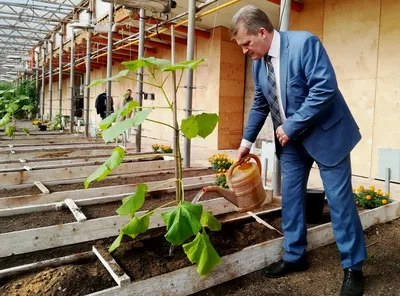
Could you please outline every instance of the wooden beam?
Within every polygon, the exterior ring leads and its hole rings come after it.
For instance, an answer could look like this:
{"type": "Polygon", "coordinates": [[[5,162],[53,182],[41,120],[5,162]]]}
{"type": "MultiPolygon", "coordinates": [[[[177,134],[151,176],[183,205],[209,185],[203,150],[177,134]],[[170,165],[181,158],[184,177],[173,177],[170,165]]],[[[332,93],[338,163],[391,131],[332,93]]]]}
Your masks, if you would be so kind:
{"type": "Polygon", "coordinates": [[[40,189],[43,194],[49,194],[50,192],[48,188],[43,185],[40,181],[34,181],[34,185],[35,185],[40,189]]]}
{"type": "MultiPolygon", "coordinates": [[[[98,165],[95,166],[75,167],[68,168],[50,169],[44,173],[41,171],[15,172],[7,173],[0,173],[0,185],[11,185],[31,183],[39,179],[41,182],[55,180],[62,180],[87,177],[97,169],[98,165]]],[[[144,162],[139,165],[136,163],[123,163],[116,169],[109,174],[111,175],[116,175],[146,171],[154,171],[158,170],[169,169],[173,167],[173,161],[163,161],[144,162]]]]}
{"type": "Polygon", "coordinates": [[[32,272],[36,270],[41,269],[48,267],[57,267],[63,265],[69,264],[95,257],[95,254],[91,251],[79,253],[62,257],[46,260],[14,267],[9,268],[0,270],[0,279],[22,273],[32,272]]]}
{"type": "MultiPolygon", "coordinates": [[[[302,12],[304,8],[304,4],[296,1],[291,1],[291,10],[298,12],[302,12]]],[[[281,5],[281,0],[266,0],[273,3],[274,3],[278,5],[281,5]]]]}
{"type": "Polygon", "coordinates": [[[128,276],[118,264],[112,256],[104,247],[100,246],[97,247],[93,246],[92,249],[93,253],[96,255],[103,265],[107,270],[118,285],[118,286],[122,287],[128,285],[131,281],[130,277],[128,276]]]}
{"type": "Polygon", "coordinates": [[[80,209],[72,199],[68,198],[64,200],[64,202],[67,206],[71,212],[74,216],[78,223],[79,222],[83,222],[87,220],[86,216],[84,215],[80,209]]]}

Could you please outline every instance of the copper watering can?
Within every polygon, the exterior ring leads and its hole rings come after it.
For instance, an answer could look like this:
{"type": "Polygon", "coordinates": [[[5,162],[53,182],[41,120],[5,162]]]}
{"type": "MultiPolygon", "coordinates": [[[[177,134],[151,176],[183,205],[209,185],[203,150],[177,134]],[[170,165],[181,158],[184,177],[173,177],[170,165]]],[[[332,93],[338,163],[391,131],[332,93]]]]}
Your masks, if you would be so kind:
{"type": "Polygon", "coordinates": [[[226,179],[230,190],[222,188],[218,186],[210,186],[202,189],[203,193],[210,192],[216,192],[235,205],[238,212],[248,212],[260,206],[266,200],[266,194],[261,179],[261,163],[258,157],[252,154],[248,154],[229,168],[226,179]],[[256,163],[250,161],[251,157],[256,163]]]}

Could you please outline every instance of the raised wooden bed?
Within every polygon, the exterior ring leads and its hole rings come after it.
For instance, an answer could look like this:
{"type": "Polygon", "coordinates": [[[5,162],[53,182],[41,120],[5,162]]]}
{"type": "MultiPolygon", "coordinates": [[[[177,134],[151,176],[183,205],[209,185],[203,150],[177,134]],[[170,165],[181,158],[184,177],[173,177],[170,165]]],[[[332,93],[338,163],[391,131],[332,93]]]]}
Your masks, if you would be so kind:
{"type": "MultiPolygon", "coordinates": [[[[277,261],[281,258],[283,237],[267,241],[251,246],[245,248],[238,252],[222,257],[222,263],[204,279],[197,274],[196,270],[196,266],[191,266],[143,280],[133,282],[125,287],[116,287],[90,294],[90,296],[115,296],[142,295],[189,295],[233,279],[261,269],[272,263],[277,261]]],[[[398,201],[372,210],[367,210],[360,213],[361,221],[364,229],[378,223],[384,223],[400,217],[400,202],[398,201]]],[[[334,242],[334,238],[331,223],[328,223],[308,229],[308,251],[334,242]]]]}
{"type": "MultiPolygon", "coordinates": [[[[102,218],[83,221],[51,226],[10,232],[0,234],[0,240],[5,243],[0,245],[0,257],[4,257],[13,254],[19,254],[37,250],[42,250],[65,245],[78,243],[117,235],[120,228],[129,221],[129,217],[112,216],[102,218]]],[[[224,199],[221,198],[202,202],[204,206],[205,210],[209,210],[216,214],[221,214],[235,211],[235,207],[224,199]]],[[[50,211],[60,207],[60,204],[51,204],[40,206],[33,211],[29,208],[24,208],[3,210],[3,216],[7,216],[11,218],[11,214],[18,214],[22,210],[29,213],[37,210],[42,211],[50,211]]],[[[150,228],[155,228],[164,225],[160,216],[153,218],[151,223],[150,228]]],[[[92,200],[77,202],[78,206],[98,203],[101,201],[92,199],[92,200]]],[[[199,189],[212,182],[206,183],[203,182],[195,186],[199,189]]],[[[121,200],[126,194],[115,197],[111,197],[115,200],[121,200]]],[[[269,196],[268,200],[272,200],[272,190],[268,190],[269,196]]],[[[66,214],[65,221],[70,221],[71,217],[66,214]]],[[[61,220],[61,213],[54,213],[59,216],[61,220]]],[[[167,207],[161,211],[169,210],[167,207]]],[[[137,213],[139,216],[145,212],[137,213]]],[[[109,201],[109,198],[103,201],[109,201]]]]}
{"type": "MultiPolygon", "coordinates": [[[[57,192],[18,196],[6,197],[0,198],[0,216],[2,216],[2,209],[18,208],[39,205],[50,204],[64,201],[67,197],[81,203],[87,200],[94,203],[102,201],[108,201],[121,200],[120,196],[125,196],[133,193],[136,189],[138,185],[131,183],[133,184],[120,185],[104,187],[75,190],[61,191],[57,192]]],[[[201,183],[208,184],[216,179],[213,175],[206,175],[202,176],[185,178],[183,183],[187,186],[201,183]]],[[[160,181],[146,182],[150,189],[166,182],[166,179],[162,177],[160,181]]],[[[184,173],[194,173],[198,172],[202,174],[203,170],[188,170],[184,173]]],[[[148,173],[146,177],[156,177],[162,173],[156,173],[152,175],[148,173]]],[[[173,188],[175,184],[171,184],[164,187],[164,189],[173,188]]],[[[172,177],[172,173],[164,173],[168,177],[172,177]]],[[[133,178],[132,174],[130,177],[133,178]]]]}
{"type": "MultiPolygon", "coordinates": [[[[44,172],[40,171],[13,172],[9,173],[0,173],[0,185],[7,189],[7,186],[21,184],[32,183],[35,181],[42,181],[40,182],[55,180],[63,180],[77,178],[84,178],[88,176],[98,168],[98,165],[94,166],[65,168],[53,169],[49,169],[44,172]]],[[[145,162],[139,165],[136,163],[123,163],[116,169],[112,171],[110,175],[117,175],[131,173],[136,173],[146,171],[155,171],[159,170],[172,169],[175,161],[169,160],[168,161],[162,160],[161,161],[145,162]]]]}

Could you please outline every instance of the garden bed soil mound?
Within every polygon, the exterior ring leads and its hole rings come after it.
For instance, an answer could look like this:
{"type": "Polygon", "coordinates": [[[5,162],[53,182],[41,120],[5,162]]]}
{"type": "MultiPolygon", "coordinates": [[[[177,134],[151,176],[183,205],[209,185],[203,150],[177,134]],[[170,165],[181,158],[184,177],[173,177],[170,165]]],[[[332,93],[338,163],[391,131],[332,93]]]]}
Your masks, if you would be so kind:
{"type": "Polygon", "coordinates": [[[63,209],[58,211],[53,211],[37,212],[25,214],[16,215],[12,216],[0,217],[0,233],[4,233],[23,230],[62,224],[76,222],[76,220],[73,215],[69,209],[63,209]]]}
{"type": "MultiPolygon", "coordinates": [[[[172,256],[169,256],[170,245],[166,240],[163,234],[165,230],[160,235],[142,240],[135,240],[124,238],[123,243],[112,255],[124,271],[130,276],[133,281],[137,281],[160,275],[166,273],[191,265],[184,252],[182,246],[175,246],[172,256]]],[[[211,242],[220,256],[225,256],[241,250],[246,247],[270,240],[280,237],[278,233],[256,222],[252,218],[245,221],[225,223],[220,231],[212,232],[208,232],[211,242]]]]}
{"type": "MultiPolygon", "coordinates": [[[[117,215],[116,210],[122,205],[122,201],[116,201],[114,202],[85,206],[80,207],[82,211],[88,219],[92,219],[117,215]]],[[[172,201],[176,199],[175,192],[171,193],[156,192],[152,193],[152,192],[146,195],[145,203],[141,209],[142,210],[150,210],[172,201]]],[[[201,188],[198,189],[185,191],[185,200],[191,202],[195,196],[201,188]]],[[[216,193],[210,193],[206,195],[200,200],[217,198],[222,197],[216,193]]]]}
{"type": "MultiPolygon", "coordinates": [[[[140,176],[122,177],[105,179],[99,182],[92,182],[89,188],[95,188],[112,186],[143,183],[157,181],[165,180],[170,179],[175,177],[175,173],[171,171],[167,172],[163,172],[156,174],[150,174],[147,176],[140,176]]],[[[84,185],[82,181],[78,183],[68,184],[48,185],[47,188],[52,192],[75,190],[84,189],[84,185]]],[[[188,170],[183,172],[183,178],[214,174],[212,169],[205,169],[203,170],[188,170]]]]}
{"type": "Polygon", "coordinates": [[[33,195],[42,194],[42,191],[36,186],[28,186],[30,187],[26,187],[11,189],[4,189],[0,190],[0,198],[7,197],[16,196],[29,195],[33,195]]]}
{"type": "Polygon", "coordinates": [[[12,278],[0,280],[0,295],[15,296],[47,295],[74,296],[86,295],[98,291],[116,286],[115,282],[103,266],[99,260],[93,260],[83,264],[66,265],[54,268],[48,268],[39,272],[35,272],[28,274],[16,276],[12,278]]]}

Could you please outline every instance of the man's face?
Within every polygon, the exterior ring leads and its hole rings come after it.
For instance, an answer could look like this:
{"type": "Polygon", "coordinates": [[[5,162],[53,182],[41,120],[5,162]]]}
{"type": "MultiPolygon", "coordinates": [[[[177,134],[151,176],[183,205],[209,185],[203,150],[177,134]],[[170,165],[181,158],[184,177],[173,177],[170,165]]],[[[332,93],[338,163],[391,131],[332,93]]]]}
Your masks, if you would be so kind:
{"type": "Polygon", "coordinates": [[[129,96],[131,96],[131,92],[132,93],[129,89],[127,92],[128,97],[129,96]]]}
{"type": "Polygon", "coordinates": [[[268,33],[264,28],[260,28],[256,35],[248,34],[246,30],[241,26],[240,26],[234,38],[239,46],[241,46],[244,54],[250,56],[254,60],[261,59],[268,53],[272,39],[272,33],[268,33]]]}

